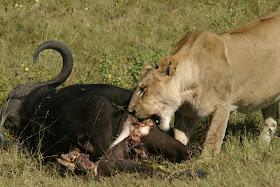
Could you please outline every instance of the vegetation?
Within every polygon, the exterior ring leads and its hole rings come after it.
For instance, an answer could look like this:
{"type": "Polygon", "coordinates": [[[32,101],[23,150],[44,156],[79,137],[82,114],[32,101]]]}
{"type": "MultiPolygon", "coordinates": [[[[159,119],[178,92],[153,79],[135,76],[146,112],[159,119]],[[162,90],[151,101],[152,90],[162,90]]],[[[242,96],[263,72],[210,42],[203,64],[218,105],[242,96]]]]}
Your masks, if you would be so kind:
{"type": "MultiPolygon", "coordinates": [[[[132,89],[138,78],[142,67],[147,64],[155,65],[161,57],[168,54],[176,43],[185,35],[197,30],[208,30],[219,33],[236,28],[264,14],[278,10],[279,0],[195,0],[191,1],[179,0],[156,0],[152,1],[144,0],[69,0],[65,1],[61,0],[2,0],[0,6],[0,107],[4,102],[10,90],[19,84],[34,81],[45,81],[58,74],[62,65],[61,58],[57,52],[49,50],[43,52],[36,63],[32,62],[33,54],[38,45],[49,40],[58,40],[67,45],[73,53],[74,61],[74,71],[63,86],[74,84],[83,84],[104,83],[132,89]]],[[[42,165],[38,155],[30,155],[21,146],[17,145],[8,150],[0,150],[0,186],[14,185],[35,186],[117,186],[251,186],[280,186],[280,138],[276,135],[270,146],[263,145],[258,142],[257,137],[263,124],[261,114],[258,112],[247,116],[238,113],[231,116],[227,133],[222,149],[222,153],[212,159],[198,158],[179,164],[164,163],[168,171],[173,172],[186,169],[202,169],[208,172],[208,180],[201,180],[196,178],[164,179],[146,177],[140,174],[121,174],[113,177],[96,180],[91,175],[79,176],[67,171],[62,177],[59,168],[52,165],[42,165]]],[[[192,146],[201,146],[207,129],[208,119],[203,119],[192,140],[192,146]]]]}

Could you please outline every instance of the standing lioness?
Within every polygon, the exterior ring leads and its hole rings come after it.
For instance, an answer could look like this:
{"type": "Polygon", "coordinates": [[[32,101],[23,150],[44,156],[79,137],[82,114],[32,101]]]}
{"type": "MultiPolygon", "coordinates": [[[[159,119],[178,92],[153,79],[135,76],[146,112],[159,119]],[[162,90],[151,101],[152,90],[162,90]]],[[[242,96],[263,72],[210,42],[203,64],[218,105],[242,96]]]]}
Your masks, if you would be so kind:
{"type": "Polygon", "coordinates": [[[268,143],[276,130],[278,115],[278,102],[280,98],[280,13],[276,12],[262,17],[242,27],[231,32],[217,34],[206,31],[197,31],[185,37],[178,43],[169,56],[163,57],[155,68],[147,67],[132,97],[129,107],[130,112],[135,111],[136,118],[146,118],[152,115],[158,115],[161,119],[160,129],[167,130],[170,128],[169,124],[172,116],[176,111],[175,118],[175,137],[184,144],[187,144],[190,136],[196,124],[201,117],[207,116],[211,115],[211,124],[204,145],[204,152],[209,151],[220,152],[221,147],[228,121],[229,116],[231,112],[237,112],[249,113],[261,109],[265,120],[265,126],[261,134],[261,138],[268,143]]]}

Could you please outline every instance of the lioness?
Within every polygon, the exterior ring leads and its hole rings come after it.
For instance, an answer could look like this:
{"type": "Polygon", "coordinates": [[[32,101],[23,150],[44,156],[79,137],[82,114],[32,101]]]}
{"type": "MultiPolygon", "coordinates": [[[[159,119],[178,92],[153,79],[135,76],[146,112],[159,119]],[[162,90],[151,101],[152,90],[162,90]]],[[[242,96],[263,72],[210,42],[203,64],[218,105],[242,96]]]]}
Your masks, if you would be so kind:
{"type": "Polygon", "coordinates": [[[210,152],[220,153],[222,141],[224,137],[230,113],[234,112],[251,113],[261,108],[265,122],[264,130],[261,133],[261,139],[269,143],[272,135],[275,133],[279,115],[278,110],[278,102],[280,98],[280,13],[276,12],[264,16],[241,27],[230,32],[219,34],[206,31],[197,31],[181,39],[172,51],[169,56],[163,57],[155,68],[148,67],[144,68],[142,77],[135,90],[129,105],[128,111],[135,112],[136,118],[146,118],[152,115],[158,115],[161,119],[160,128],[167,131],[170,127],[169,124],[174,111],[175,113],[175,126],[174,133],[176,138],[186,145],[195,126],[201,117],[207,116],[211,116],[211,124],[205,140],[203,154],[210,152]]]}

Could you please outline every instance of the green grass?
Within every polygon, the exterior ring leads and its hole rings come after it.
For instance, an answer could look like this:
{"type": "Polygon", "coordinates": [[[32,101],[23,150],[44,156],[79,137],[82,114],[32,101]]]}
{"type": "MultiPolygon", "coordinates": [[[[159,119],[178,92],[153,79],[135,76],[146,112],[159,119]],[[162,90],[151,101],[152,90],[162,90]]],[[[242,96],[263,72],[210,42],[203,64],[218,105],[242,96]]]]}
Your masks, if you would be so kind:
{"type": "MultiPolygon", "coordinates": [[[[0,6],[0,106],[3,104],[10,90],[19,84],[34,81],[45,81],[58,74],[62,65],[60,56],[55,52],[49,50],[43,52],[36,63],[32,62],[33,54],[37,46],[48,40],[58,40],[67,45],[73,53],[74,61],[74,71],[63,86],[80,83],[84,84],[101,83],[111,84],[130,89],[135,85],[142,67],[147,64],[155,65],[161,57],[168,54],[176,43],[185,35],[197,30],[209,30],[215,32],[224,32],[240,26],[262,15],[278,9],[278,0],[234,0],[230,1],[220,0],[185,1],[157,0],[153,1],[143,0],[95,0],[68,1],[58,0],[39,1],[27,0],[2,0],[0,6]]],[[[37,156],[27,154],[21,147],[15,146],[8,150],[0,152],[0,186],[15,186],[21,185],[30,186],[110,186],[114,185],[135,186],[280,186],[280,139],[276,137],[270,146],[264,146],[258,143],[257,138],[262,125],[260,112],[248,116],[236,114],[231,117],[221,154],[213,159],[196,158],[181,164],[169,164],[168,170],[172,172],[189,168],[206,170],[209,174],[208,180],[204,180],[183,178],[171,180],[145,177],[137,174],[133,175],[124,174],[93,181],[91,176],[81,177],[68,172],[64,178],[59,175],[59,169],[55,167],[41,164],[37,156]]],[[[207,129],[208,119],[203,119],[192,140],[192,145],[201,145],[207,129]]]]}

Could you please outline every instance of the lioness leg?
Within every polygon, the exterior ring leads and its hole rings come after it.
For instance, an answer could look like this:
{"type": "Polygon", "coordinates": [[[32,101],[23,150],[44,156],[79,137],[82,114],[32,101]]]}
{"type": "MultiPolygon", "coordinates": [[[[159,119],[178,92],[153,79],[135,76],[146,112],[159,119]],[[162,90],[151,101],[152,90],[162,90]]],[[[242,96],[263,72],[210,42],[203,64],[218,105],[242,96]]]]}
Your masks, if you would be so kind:
{"type": "Polygon", "coordinates": [[[182,143],[182,144],[187,145],[187,144],[189,141],[191,135],[195,127],[199,120],[199,118],[195,118],[185,117],[179,113],[177,113],[179,112],[175,113],[175,118],[174,133],[174,137],[182,143]]]}
{"type": "Polygon", "coordinates": [[[228,119],[231,111],[221,106],[219,106],[214,112],[212,116],[210,127],[207,133],[206,139],[204,143],[203,154],[203,156],[205,156],[210,152],[219,153],[221,149],[222,142],[225,134],[226,126],[227,128],[228,119]]]}
{"type": "Polygon", "coordinates": [[[263,116],[265,123],[265,125],[260,135],[261,140],[266,141],[264,142],[270,143],[271,139],[276,131],[277,125],[277,120],[279,119],[278,102],[277,100],[277,102],[267,107],[262,109],[263,116]]]}

